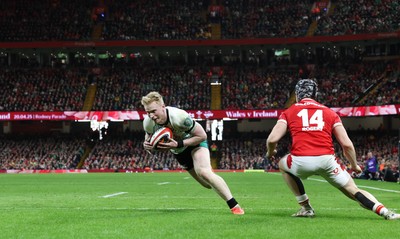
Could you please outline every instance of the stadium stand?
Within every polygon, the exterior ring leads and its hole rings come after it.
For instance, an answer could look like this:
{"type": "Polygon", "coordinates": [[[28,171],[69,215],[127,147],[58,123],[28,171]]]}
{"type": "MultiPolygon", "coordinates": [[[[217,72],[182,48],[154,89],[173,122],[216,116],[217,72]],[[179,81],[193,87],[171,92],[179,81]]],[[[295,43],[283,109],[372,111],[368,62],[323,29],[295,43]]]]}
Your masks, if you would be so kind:
{"type": "MultiPolygon", "coordinates": [[[[360,7],[358,2],[346,0],[330,1],[237,0],[215,1],[158,1],[98,0],[76,1],[3,0],[0,6],[0,43],[60,43],[58,48],[31,49],[24,47],[10,50],[5,47],[0,51],[0,95],[0,111],[141,110],[140,97],[153,90],[159,90],[169,105],[187,109],[199,109],[206,110],[211,108],[211,81],[222,82],[221,109],[281,109],[293,102],[292,89],[299,77],[315,77],[320,85],[320,101],[331,107],[382,105],[399,103],[400,46],[398,42],[398,33],[400,28],[399,5],[396,1],[383,0],[379,1],[369,0],[363,1],[360,7]],[[351,40],[338,43],[307,43],[256,45],[243,43],[236,49],[232,44],[203,46],[208,40],[253,39],[276,39],[312,37],[330,37],[377,33],[395,35],[394,39],[351,40]],[[132,41],[143,40],[151,43],[168,40],[192,41],[201,43],[192,48],[185,44],[166,50],[161,47],[132,47],[128,50],[114,45],[100,49],[91,46],[92,42],[132,41]],[[78,47],[65,50],[62,42],[75,42],[78,47]],[[301,73],[305,66],[311,66],[312,70],[301,73]],[[283,50],[288,50],[287,55],[278,55],[283,50]]],[[[110,134],[102,140],[88,139],[84,136],[60,135],[48,135],[39,133],[35,136],[1,134],[0,169],[65,169],[82,168],[90,170],[110,169],[132,171],[145,168],[167,170],[181,169],[170,154],[159,152],[151,155],[142,150],[142,132],[117,135],[110,134]]],[[[230,170],[249,169],[277,170],[277,161],[269,162],[264,157],[266,132],[253,132],[227,136],[219,146],[217,168],[230,170]]],[[[398,176],[398,150],[395,146],[399,138],[391,132],[361,129],[351,134],[357,149],[359,163],[363,164],[366,153],[370,150],[398,176]]],[[[279,146],[281,155],[290,147],[290,139],[285,139],[279,146]]]]}

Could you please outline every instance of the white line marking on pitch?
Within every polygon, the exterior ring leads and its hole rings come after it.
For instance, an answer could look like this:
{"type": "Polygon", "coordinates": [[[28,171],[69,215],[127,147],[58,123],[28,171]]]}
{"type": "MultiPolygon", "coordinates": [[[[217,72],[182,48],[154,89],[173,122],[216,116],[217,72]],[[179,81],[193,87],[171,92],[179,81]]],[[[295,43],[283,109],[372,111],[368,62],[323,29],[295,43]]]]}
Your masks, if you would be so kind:
{"type": "Polygon", "coordinates": [[[116,193],[107,195],[101,196],[103,198],[107,198],[116,196],[128,193],[126,192],[120,192],[116,193]]]}
{"type": "Polygon", "coordinates": [[[387,189],[378,188],[374,187],[366,186],[357,186],[359,187],[371,189],[383,191],[387,192],[400,193],[400,191],[387,189]]]}
{"type": "Polygon", "coordinates": [[[171,184],[171,182],[160,182],[162,183],[157,183],[157,185],[162,185],[171,184]]]}
{"type": "MultiPolygon", "coordinates": [[[[387,189],[380,188],[368,186],[358,185],[356,186],[360,188],[365,188],[381,191],[396,193],[400,193],[400,191],[387,189]]],[[[327,183],[327,181],[322,179],[310,178],[307,179],[310,180],[321,182],[327,183]]],[[[274,174],[278,175],[280,173],[272,173],[270,174],[274,174]]]]}
{"type": "MultiPolygon", "coordinates": [[[[400,191],[387,189],[380,188],[374,187],[369,186],[357,185],[357,187],[362,188],[366,188],[380,191],[391,192],[396,193],[400,193],[400,191]]],[[[309,180],[317,181],[322,182],[328,182],[325,180],[317,179],[313,178],[309,178],[309,180]]]]}

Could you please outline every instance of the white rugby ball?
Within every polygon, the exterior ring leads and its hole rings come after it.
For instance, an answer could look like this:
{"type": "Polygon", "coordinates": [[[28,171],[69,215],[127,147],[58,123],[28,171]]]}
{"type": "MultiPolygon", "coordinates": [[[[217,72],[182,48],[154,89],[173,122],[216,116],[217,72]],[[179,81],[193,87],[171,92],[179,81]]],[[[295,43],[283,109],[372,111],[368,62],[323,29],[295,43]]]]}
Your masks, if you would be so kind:
{"type": "Polygon", "coordinates": [[[157,149],[157,144],[161,142],[164,143],[164,142],[168,142],[169,139],[173,138],[173,134],[171,129],[166,127],[163,127],[154,132],[150,139],[149,143],[152,144],[154,149],[157,149]]]}

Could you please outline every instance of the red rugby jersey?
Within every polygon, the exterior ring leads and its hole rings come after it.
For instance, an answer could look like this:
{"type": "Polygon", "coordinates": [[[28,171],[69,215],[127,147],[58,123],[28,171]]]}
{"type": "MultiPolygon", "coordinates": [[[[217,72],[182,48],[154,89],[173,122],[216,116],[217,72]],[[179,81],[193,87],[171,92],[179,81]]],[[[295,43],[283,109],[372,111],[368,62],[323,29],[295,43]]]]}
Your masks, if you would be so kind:
{"type": "Polygon", "coordinates": [[[321,155],[334,154],[334,149],[333,145],[332,132],[333,128],[342,124],[340,117],[333,111],[329,108],[309,98],[305,98],[299,102],[294,104],[281,114],[278,120],[287,124],[292,137],[292,143],[291,154],[297,156],[316,156],[321,155]]]}

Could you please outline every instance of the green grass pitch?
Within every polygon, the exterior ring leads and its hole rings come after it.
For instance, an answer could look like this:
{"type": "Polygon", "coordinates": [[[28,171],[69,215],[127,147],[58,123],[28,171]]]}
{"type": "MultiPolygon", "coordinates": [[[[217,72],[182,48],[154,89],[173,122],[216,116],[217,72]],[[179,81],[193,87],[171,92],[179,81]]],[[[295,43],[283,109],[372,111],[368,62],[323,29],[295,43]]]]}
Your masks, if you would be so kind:
{"type": "MultiPolygon", "coordinates": [[[[355,202],[350,200],[319,177],[313,177],[304,182],[307,192],[316,211],[316,218],[293,218],[289,216],[298,209],[298,205],[279,173],[217,173],[226,180],[235,197],[246,211],[245,215],[240,216],[231,214],[226,204],[215,192],[201,187],[186,173],[96,173],[88,174],[0,174],[0,219],[1,238],[175,238],[208,238],[339,238],[398,238],[400,221],[387,221],[373,213],[362,208],[355,202]]],[[[358,180],[357,184],[374,195],[389,208],[400,211],[400,184],[374,181],[358,180]]]]}

